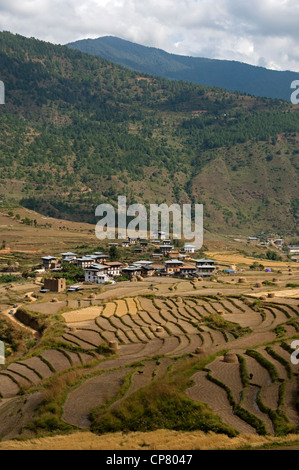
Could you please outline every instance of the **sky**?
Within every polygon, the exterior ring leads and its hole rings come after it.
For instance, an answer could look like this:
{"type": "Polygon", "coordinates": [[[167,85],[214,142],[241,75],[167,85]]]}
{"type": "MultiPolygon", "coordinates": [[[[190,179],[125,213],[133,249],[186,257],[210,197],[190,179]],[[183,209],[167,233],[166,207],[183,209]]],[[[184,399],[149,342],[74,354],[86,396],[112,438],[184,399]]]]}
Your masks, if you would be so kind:
{"type": "Polygon", "coordinates": [[[63,44],[86,38],[95,38],[111,35],[147,46],[157,47],[176,54],[219,59],[235,60],[278,70],[291,70],[299,72],[299,0],[0,0],[0,30],[8,31],[58,44],[63,44]]]}

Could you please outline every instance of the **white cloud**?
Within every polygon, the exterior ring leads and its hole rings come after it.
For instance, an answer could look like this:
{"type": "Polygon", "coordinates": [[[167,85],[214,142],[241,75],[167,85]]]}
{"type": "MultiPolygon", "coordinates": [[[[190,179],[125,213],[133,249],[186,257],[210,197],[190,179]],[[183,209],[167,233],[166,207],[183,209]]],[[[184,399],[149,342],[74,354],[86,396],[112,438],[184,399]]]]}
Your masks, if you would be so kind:
{"type": "Polygon", "coordinates": [[[234,0],[192,0],[1,0],[0,9],[0,29],[61,44],[84,38],[94,38],[106,35],[113,35],[145,45],[161,48],[173,53],[222,59],[235,60],[282,70],[287,69],[299,71],[299,51],[297,46],[299,42],[299,0],[252,0],[248,1],[234,0]]]}

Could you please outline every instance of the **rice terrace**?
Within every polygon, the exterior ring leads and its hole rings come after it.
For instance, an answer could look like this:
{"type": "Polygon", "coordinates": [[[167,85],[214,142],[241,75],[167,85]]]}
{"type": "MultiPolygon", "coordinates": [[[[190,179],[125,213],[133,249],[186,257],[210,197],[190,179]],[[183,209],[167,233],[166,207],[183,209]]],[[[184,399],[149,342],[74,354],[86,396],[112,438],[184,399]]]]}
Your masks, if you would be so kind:
{"type": "Polygon", "coordinates": [[[0,288],[1,314],[1,334],[6,346],[6,363],[0,366],[0,449],[208,449],[236,449],[299,445],[298,365],[291,363],[292,341],[299,338],[299,271],[297,263],[273,263],[270,271],[249,269],[250,262],[237,266],[234,274],[221,270],[223,251],[219,251],[219,262],[216,248],[213,253],[218,266],[216,274],[208,279],[158,275],[102,286],[84,283],[82,290],[40,294],[41,278],[12,282],[0,288]]]}

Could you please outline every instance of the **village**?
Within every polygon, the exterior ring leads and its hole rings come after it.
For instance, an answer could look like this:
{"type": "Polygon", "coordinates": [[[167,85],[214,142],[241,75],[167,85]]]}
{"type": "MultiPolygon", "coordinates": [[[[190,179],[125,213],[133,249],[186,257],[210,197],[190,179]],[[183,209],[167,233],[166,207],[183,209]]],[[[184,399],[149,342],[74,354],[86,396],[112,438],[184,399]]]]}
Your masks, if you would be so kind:
{"type": "MultiPolygon", "coordinates": [[[[151,257],[151,260],[145,259],[133,261],[131,264],[124,262],[110,260],[110,255],[100,252],[96,252],[82,256],[72,252],[65,252],[60,254],[60,257],[48,255],[41,258],[41,267],[35,271],[44,276],[49,275],[44,280],[44,285],[40,292],[45,293],[50,291],[55,292],[63,292],[67,287],[65,279],[54,275],[63,271],[63,267],[67,264],[71,264],[84,270],[84,282],[90,284],[113,284],[118,280],[129,280],[133,282],[152,276],[178,276],[184,278],[199,278],[203,279],[210,278],[215,272],[217,268],[214,260],[202,258],[200,259],[195,259],[196,251],[195,245],[185,243],[181,250],[176,250],[170,239],[165,238],[162,231],[159,239],[147,241],[143,241],[138,238],[129,238],[120,244],[124,248],[139,246],[140,248],[133,248],[133,253],[138,255],[143,254],[151,257]],[[155,246],[157,249],[150,256],[147,251],[148,245],[155,246]],[[160,260],[160,264],[156,263],[160,260]]],[[[68,292],[82,289],[81,285],[73,285],[68,288],[68,292]]],[[[119,243],[108,243],[109,251],[113,247],[118,247],[119,243]]]]}

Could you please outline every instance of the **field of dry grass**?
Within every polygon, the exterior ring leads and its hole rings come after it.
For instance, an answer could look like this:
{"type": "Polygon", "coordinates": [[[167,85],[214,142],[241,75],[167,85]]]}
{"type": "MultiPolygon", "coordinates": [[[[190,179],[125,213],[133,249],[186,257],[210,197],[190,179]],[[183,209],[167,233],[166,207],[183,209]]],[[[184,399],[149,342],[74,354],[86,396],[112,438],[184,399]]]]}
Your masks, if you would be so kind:
{"type": "Polygon", "coordinates": [[[286,437],[277,438],[269,436],[266,437],[244,434],[234,438],[230,438],[226,435],[221,435],[213,433],[193,432],[185,432],[164,430],[142,433],[143,432],[126,433],[112,433],[99,436],[89,432],[79,432],[72,434],[53,437],[47,437],[23,442],[13,441],[8,441],[0,443],[0,450],[113,450],[117,451],[130,450],[174,450],[196,450],[212,450],[219,449],[233,450],[247,448],[255,449],[264,446],[291,446],[290,449],[298,450],[298,435],[290,435],[286,437]]]}

